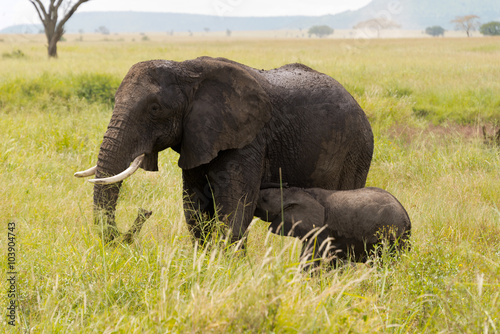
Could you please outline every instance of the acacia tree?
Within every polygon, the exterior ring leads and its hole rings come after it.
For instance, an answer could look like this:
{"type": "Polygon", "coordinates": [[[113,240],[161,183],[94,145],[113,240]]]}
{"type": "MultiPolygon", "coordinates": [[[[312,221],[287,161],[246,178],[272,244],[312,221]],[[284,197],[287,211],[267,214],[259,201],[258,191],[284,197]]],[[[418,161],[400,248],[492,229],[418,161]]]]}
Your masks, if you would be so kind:
{"type": "Polygon", "coordinates": [[[371,32],[376,32],[379,39],[380,35],[380,30],[400,28],[402,26],[396,22],[391,20],[384,17],[378,17],[380,18],[375,18],[360,22],[353,27],[354,29],[358,29],[363,31],[364,37],[370,37],[371,32]]]}
{"type": "Polygon", "coordinates": [[[46,38],[47,36],[48,48],[48,56],[51,57],[57,58],[57,44],[63,35],[64,33],[64,26],[71,16],[75,13],[79,6],[90,0],[79,0],[74,3],[72,1],[54,0],[50,0],[49,6],[44,6],[41,0],[28,0],[33,4],[44,27],[46,38]],[[60,8],[62,12],[62,17],[59,21],[59,12],[60,8]],[[65,3],[62,9],[61,6],[65,3]]]}
{"type": "Polygon", "coordinates": [[[455,19],[450,22],[455,23],[456,28],[465,31],[467,35],[467,37],[470,37],[470,32],[476,30],[479,26],[479,16],[475,15],[468,15],[464,16],[459,16],[455,18],[455,19]]]}

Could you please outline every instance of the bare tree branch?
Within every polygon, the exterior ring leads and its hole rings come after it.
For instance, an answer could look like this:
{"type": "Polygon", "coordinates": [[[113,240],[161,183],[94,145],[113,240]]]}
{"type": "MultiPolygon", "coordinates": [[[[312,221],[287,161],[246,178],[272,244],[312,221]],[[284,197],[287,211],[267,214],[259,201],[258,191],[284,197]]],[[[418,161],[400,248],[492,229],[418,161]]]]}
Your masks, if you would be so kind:
{"type": "Polygon", "coordinates": [[[43,24],[48,43],[48,53],[49,57],[57,57],[57,43],[62,37],[64,33],[64,25],[76,11],[80,5],[91,0],[79,0],[73,4],[71,0],[66,1],[64,0],[50,0],[47,7],[48,11],[46,9],[41,0],[28,0],[35,8],[39,17],[43,24]],[[58,23],[59,13],[61,6],[65,7],[62,19],[58,23]],[[67,6],[63,6],[63,4],[67,4],[67,6]]]}
{"type": "Polygon", "coordinates": [[[39,0],[28,0],[32,3],[36,10],[40,19],[41,19],[42,23],[44,23],[47,17],[47,14],[43,5],[39,0]],[[42,14],[43,12],[43,16],[42,14]]]}
{"type": "MultiPolygon", "coordinates": [[[[69,19],[76,11],[80,5],[84,3],[90,1],[88,0],[80,0],[75,4],[74,4],[59,23],[58,26],[58,30],[59,28],[59,27],[63,27],[64,25],[69,19]]],[[[59,0],[61,1],[63,0],[59,0]]]]}
{"type": "Polygon", "coordinates": [[[51,19],[55,22],[57,22],[58,14],[58,6],[55,5],[55,0],[51,0],[50,3],[50,7],[51,19]]]}

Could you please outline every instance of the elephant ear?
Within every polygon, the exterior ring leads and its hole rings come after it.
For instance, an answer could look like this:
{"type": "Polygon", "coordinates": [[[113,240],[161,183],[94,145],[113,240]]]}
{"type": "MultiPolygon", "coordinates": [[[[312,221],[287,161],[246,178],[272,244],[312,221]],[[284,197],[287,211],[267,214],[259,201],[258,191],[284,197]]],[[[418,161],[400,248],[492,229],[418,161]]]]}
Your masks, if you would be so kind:
{"type": "Polygon", "coordinates": [[[260,85],[241,65],[231,62],[213,59],[197,59],[201,64],[200,82],[194,93],[192,105],[185,116],[183,123],[183,132],[179,164],[182,169],[190,169],[208,163],[216,157],[220,151],[241,148],[252,142],[263,127],[271,119],[271,106],[268,96],[260,85]]]}
{"type": "MultiPolygon", "coordinates": [[[[315,228],[321,228],[326,224],[325,219],[325,208],[312,196],[303,190],[291,189],[291,191],[284,190],[283,199],[283,210],[285,225],[288,226],[288,230],[292,228],[293,224],[301,220],[302,222],[295,227],[293,235],[299,237],[303,237],[310,231],[315,228]]],[[[272,223],[275,225],[280,223],[277,221],[272,223]]],[[[277,220],[281,220],[281,216],[277,220]]]]}

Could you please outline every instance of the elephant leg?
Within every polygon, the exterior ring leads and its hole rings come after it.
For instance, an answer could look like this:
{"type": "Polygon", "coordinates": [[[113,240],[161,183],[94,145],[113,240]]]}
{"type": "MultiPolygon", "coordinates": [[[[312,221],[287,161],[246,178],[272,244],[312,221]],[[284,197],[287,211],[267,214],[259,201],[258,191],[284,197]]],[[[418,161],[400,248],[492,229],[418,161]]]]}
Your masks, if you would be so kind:
{"type": "Polygon", "coordinates": [[[189,228],[194,237],[204,242],[214,229],[223,225],[231,234],[231,241],[235,242],[242,238],[253,218],[260,187],[263,170],[263,149],[257,149],[247,146],[246,148],[223,151],[210,163],[193,169],[183,170],[184,202],[185,217],[189,228]]]}
{"type": "Polygon", "coordinates": [[[183,171],[183,182],[184,194],[183,203],[186,222],[189,230],[192,234],[199,242],[204,243],[208,238],[211,232],[211,224],[216,216],[215,213],[215,208],[211,191],[208,183],[203,171],[189,170],[187,171],[183,171]]]}
{"type": "Polygon", "coordinates": [[[253,218],[253,213],[255,210],[256,204],[255,204],[258,194],[254,194],[251,191],[241,196],[221,196],[215,200],[222,206],[219,212],[219,216],[229,229],[229,233],[231,233],[231,242],[237,242],[244,236],[253,218]]]}
{"type": "Polygon", "coordinates": [[[362,150],[353,150],[348,152],[344,160],[345,162],[341,170],[339,180],[336,189],[341,190],[348,190],[361,188],[365,187],[366,180],[368,173],[372,157],[370,153],[366,151],[362,150]]]}
{"type": "Polygon", "coordinates": [[[263,172],[263,152],[250,146],[242,149],[224,151],[218,158],[214,160],[210,171],[207,175],[219,218],[228,228],[231,235],[231,241],[235,242],[241,239],[246,232],[253,218],[259,193],[261,180],[263,172]]]}

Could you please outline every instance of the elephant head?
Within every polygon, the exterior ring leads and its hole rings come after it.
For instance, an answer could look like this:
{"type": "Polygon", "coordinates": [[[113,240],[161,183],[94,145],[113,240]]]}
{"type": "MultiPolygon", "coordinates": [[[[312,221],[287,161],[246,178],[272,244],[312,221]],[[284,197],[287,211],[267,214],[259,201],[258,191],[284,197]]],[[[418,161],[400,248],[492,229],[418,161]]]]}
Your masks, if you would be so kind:
{"type": "Polygon", "coordinates": [[[271,109],[268,97],[262,88],[249,71],[240,65],[224,59],[202,58],[181,62],[158,60],[142,62],[133,66],[123,80],[116,93],[113,113],[100,148],[96,166],[75,176],[88,176],[95,173],[96,179],[88,181],[94,182],[94,213],[96,222],[103,221],[108,228],[107,241],[112,240],[119,234],[115,221],[115,213],[121,182],[139,167],[149,171],[158,171],[158,152],[170,147],[180,153],[179,166],[183,169],[191,169],[208,163],[217,156],[220,151],[242,147],[253,141],[258,133],[271,116],[271,109]]]}
{"type": "Polygon", "coordinates": [[[316,228],[322,228],[325,224],[325,208],[314,198],[311,195],[299,188],[287,188],[285,189],[273,188],[262,189],[259,194],[255,215],[265,221],[271,222],[271,228],[274,233],[286,235],[293,235],[299,237],[304,237],[311,231],[316,228]]]}

